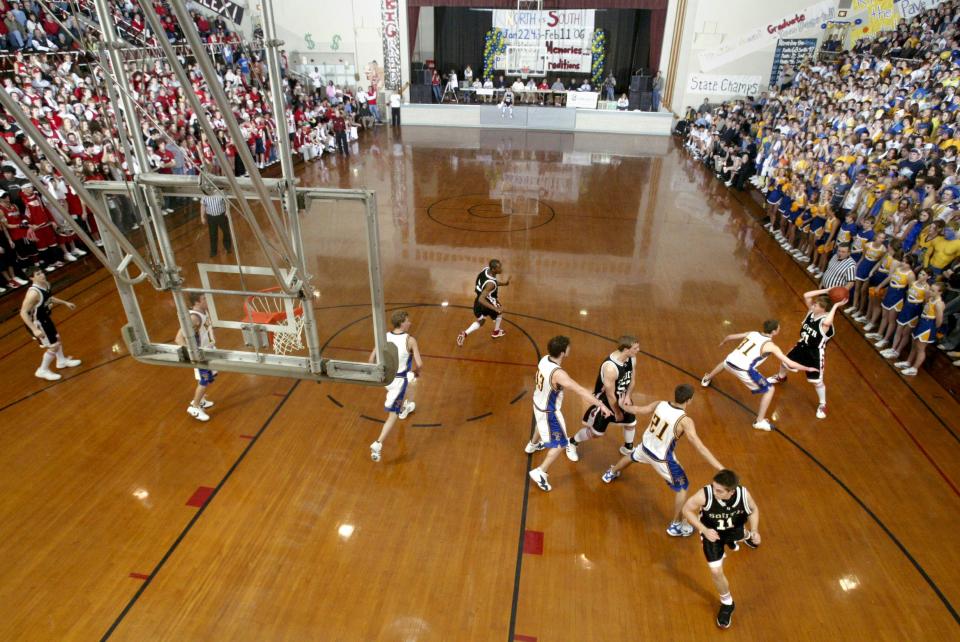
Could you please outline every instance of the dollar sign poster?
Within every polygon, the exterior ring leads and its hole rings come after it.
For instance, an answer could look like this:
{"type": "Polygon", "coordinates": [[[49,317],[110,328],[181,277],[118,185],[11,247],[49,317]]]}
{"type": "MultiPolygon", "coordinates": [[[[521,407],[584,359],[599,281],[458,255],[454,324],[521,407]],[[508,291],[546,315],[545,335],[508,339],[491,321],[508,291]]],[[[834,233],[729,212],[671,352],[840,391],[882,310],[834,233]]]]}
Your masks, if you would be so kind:
{"type": "Polygon", "coordinates": [[[384,57],[384,82],[386,89],[399,90],[401,74],[401,51],[398,0],[381,0],[382,34],[384,57]]]}

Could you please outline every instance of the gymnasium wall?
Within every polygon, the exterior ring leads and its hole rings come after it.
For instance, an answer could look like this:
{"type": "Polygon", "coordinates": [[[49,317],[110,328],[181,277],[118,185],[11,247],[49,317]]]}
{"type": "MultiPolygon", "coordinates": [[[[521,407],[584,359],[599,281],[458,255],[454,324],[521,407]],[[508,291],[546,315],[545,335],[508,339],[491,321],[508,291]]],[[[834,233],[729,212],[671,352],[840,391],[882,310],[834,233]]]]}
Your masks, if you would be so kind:
{"type": "MultiPolygon", "coordinates": [[[[687,0],[682,36],[676,62],[677,73],[673,96],[670,106],[675,113],[682,113],[686,106],[698,106],[706,97],[716,101],[732,98],[728,95],[695,90],[690,87],[690,74],[702,74],[710,76],[760,76],[760,86],[764,89],[768,85],[777,39],[765,40],[764,46],[756,49],[758,42],[743,42],[758,29],[766,33],[800,17],[809,21],[818,14],[816,10],[825,6],[836,8],[838,2],[819,2],[815,0],[723,0],[687,0]],[[721,52],[736,58],[718,65],[723,59],[721,52]]],[[[820,26],[822,20],[812,21],[809,27],[790,32],[786,38],[819,38],[824,32],[820,26]]],[[[666,37],[664,51],[669,51],[670,43],[666,37]]],[[[668,14],[668,33],[673,23],[668,14]]],[[[800,22],[785,27],[795,29],[800,22]]]]}

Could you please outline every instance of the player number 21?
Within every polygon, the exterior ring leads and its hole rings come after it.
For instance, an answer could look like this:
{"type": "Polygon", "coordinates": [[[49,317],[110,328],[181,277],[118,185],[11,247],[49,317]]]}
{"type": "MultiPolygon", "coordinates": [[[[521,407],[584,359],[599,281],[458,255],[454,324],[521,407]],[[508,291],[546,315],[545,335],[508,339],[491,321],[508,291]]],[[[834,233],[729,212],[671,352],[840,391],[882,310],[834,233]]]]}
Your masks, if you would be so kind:
{"type": "Polygon", "coordinates": [[[653,433],[657,433],[656,436],[658,440],[662,440],[663,435],[668,427],[669,424],[658,416],[654,415],[651,420],[649,427],[649,431],[653,433]]]}

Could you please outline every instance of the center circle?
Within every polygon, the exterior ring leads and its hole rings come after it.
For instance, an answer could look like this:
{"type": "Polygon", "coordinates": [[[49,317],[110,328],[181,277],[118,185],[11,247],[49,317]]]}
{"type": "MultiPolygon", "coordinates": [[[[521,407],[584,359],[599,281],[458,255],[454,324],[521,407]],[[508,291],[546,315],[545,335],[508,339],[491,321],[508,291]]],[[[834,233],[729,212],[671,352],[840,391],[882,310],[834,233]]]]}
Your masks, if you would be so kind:
{"type": "Polygon", "coordinates": [[[545,225],[554,219],[555,212],[552,206],[536,197],[522,193],[493,196],[489,194],[468,194],[446,198],[435,202],[427,208],[427,214],[432,221],[452,229],[475,232],[510,232],[531,230],[545,225]]]}

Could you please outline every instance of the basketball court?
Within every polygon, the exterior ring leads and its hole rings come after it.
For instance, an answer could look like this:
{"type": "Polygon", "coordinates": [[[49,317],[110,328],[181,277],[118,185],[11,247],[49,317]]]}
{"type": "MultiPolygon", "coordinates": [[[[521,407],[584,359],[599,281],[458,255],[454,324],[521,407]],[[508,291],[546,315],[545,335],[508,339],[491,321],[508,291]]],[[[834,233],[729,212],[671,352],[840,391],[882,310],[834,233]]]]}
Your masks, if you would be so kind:
{"type": "MultiPolygon", "coordinates": [[[[724,188],[670,142],[594,154],[584,135],[536,136],[505,132],[398,135],[379,129],[360,155],[299,170],[301,186],[375,191],[385,310],[408,309],[424,360],[415,413],[395,427],[379,464],[370,461],[368,447],[384,417],[382,387],[222,372],[210,392],[212,421],[200,424],[185,412],[194,383],[189,369],[142,364],[130,357],[120,331],[126,320],[114,280],[102,270],[54,294],[78,303],[76,312],[57,307],[55,315],[67,351],[85,362],[57,383],[32,377],[39,352],[15,317],[0,325],[2,523],[0,635],[3,639],[594,640],[634,638],[702,639],[716,635],[716,596],[697,539],[666,536],[672,495],[655,473],[635,465],[611,486],[599,477],[618,458],[619,430],[583,445],[577,465],[562,458],[551,471],[552,493],[542,493],[527,478],[533,373],[550,337],[565,333],[573,343],[565,369],[589,387],[619,333],[635,333],[641,344],[634,402],[666,399],[678,383],[694,384],[723,355],[722,336],[758,328],[770,316],[782,320],[781,347],[791,346],[804,313],[801,295],[813,283],[761,230],[756,206],[724,188]],[[503,292],[506,337],[493,341],[484,328],[458,349],[454,337],[470,320],[474,277],[491,258],[499,258],[513,281],[503,292]]],[[[772,409],[780,430],[769,434],[750,429],[756,401],[729,376],[697,392],[688,410],[704,442],[724,465],[738,471],[760,505],[763,545],[729,554],[726,567],[737,604],[736,639],[839,639],[869,634],[877,640],[944,639],[958,631],[959,558],[953,535],[960,527],[960,424],[957,403],[925,374],[905,383],[843,319],[828,349],[829,418],[817,421],[814,390],[797,376],[777,390],[772,409]]],[[[374,345],[363,216],[342,205],[304,209],[301,217],[308,268],[318,294],[309,297],[324,358],[364,362],[374,345]]],[[[169,231],[189,283],[199,283],[197,264],[228,264],[207,256],[206,229],[194,219],[169,231]]],[[[144,287],[140,309],[155,341],[170,342],[179,324],[171,298],[144,287]]],[[[695,489],[707,483],[712,473],[689,444],[677,450],[695,489]]],[[[583,407],[571,394],[563,407],[569,428],[576,430],[583,407]]],[[[243,298],[217,301],[219,316],[243,315],[243,298]]],[[[255,240],[238,232],[238,247],[255,248],[255,240]]]]}

